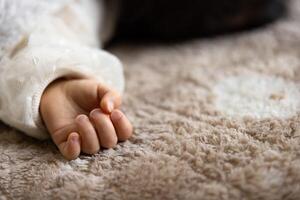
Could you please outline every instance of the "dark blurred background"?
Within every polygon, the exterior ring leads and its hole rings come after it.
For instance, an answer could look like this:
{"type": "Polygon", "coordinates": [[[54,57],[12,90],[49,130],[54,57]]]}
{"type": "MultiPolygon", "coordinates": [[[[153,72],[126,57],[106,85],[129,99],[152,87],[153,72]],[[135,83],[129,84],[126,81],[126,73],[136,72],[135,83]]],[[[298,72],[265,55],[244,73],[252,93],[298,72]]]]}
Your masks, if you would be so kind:
{"type": "Polygon", "coordinates": [[[191,38],[193,37],[208,36],[233,32],[253,28],[267,24],[284,15],[286,10],[285,7],[287,0],[121,0],[120,14],[117,27],[117,38],[144,39],[146,38],[166,41],[191,38]]]}

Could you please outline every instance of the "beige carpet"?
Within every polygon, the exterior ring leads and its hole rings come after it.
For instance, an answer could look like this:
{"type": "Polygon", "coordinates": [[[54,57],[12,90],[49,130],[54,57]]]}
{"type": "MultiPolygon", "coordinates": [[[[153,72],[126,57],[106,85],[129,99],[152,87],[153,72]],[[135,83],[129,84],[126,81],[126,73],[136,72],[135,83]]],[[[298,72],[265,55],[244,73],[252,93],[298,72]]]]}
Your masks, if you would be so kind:
{"type": "Polygon", "coordinates": [[[124,108],[135,126],[135,136],[129,141],[118,145],[116,149],[103,151],[92,157],[83,155],[77,160],[70,162],[64,160],[51,142],[40,142],[25,136],[1,124],[0,143],[0,199],[174,199],[300,199],[300,25],[300,0],[293,0],[291,13],[289,17],[267,27],[256,30],[217,38],[197,40],[171,45],[143,45],[121,44],[111,49],[125,64],[127,83],[124,108]]]}

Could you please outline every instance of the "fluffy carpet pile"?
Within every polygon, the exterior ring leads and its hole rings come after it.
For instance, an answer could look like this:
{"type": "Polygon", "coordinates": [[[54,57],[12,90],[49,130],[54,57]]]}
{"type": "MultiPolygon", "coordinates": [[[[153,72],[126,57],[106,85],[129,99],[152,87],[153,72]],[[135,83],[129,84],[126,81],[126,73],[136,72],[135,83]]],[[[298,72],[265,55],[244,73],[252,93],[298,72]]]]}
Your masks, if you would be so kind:
{"type": "Polygon", "coordinates": [[[114,149],[101,151],[95,156],[82,155],[76,160],[69,162],[63,159],[51,141],[41,142],[30,138],[4,125],[0,126],[0,199],[169,199],[300,199],[300,25],[300,1],[293,0],[289,16],[265,27],[247,32],[207,39],[200,39],[172,45],[144,45],[120,44],[110,49],[124,62],[127,85],[123,109],[129,116],[135,127],[134,137],[125,143],[121,143],[114,149]]]}

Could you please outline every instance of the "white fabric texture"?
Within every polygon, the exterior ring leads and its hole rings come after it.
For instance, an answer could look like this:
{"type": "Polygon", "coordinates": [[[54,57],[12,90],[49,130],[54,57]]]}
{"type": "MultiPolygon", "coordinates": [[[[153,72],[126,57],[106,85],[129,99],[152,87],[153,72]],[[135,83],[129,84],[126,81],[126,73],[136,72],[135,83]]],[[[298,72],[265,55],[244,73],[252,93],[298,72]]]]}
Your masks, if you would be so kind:
{"type": "Polygon", "coordinates": [[[114,88],[122,94],[124,86],[124,80],[122,66],[119,60],[114,56],[100,49],[101,43],[106,41],[101,41],[101,32],[108,31],[101,25],[105,19],[103,13],[103,2],[94,0],[83,0],[79,1],[71,0],[0,0],[0,105],[0,119],[7,124],[20,130],[33,137],[40,139],[47,139],[49,136],[42,122],[39,112],[39,106],[42,93],[49,84],[56,79],[62,77],[91,77],[114,88]]]}

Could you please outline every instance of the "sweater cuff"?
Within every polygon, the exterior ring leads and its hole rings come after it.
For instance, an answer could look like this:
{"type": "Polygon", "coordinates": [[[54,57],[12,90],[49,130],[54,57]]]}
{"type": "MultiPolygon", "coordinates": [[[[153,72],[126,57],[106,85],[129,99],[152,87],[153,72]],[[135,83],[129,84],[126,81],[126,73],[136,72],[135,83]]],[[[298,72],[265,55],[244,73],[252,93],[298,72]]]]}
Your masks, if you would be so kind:
{"type": "Polygon", "coordinates": [[[24,132],[28,135],[40,139],[48,139],[49,135],[43,123],[39,110],[40,101],[43,93],[47,86],[55,80],[62,77],[81,78],[93,78],[99,82],[105,84],[121,93],[123,92],[124,84],[123,70],[120,61],[114,56],[106,52],[99,49],[79,46],[65,46],[53,45],[43,46],[39,45],[25,48],[9,61],[5,63],[4,69],[0,77],[0,89],[5,92],[2,94],[6,97],[2,99],[9,107],[0,109],[0,117],[6,123],[24,132]],[[13,85],[18,83],[18,87],[13,85]],[[18,109],[17,113],[14,111],[18,109]]]}

